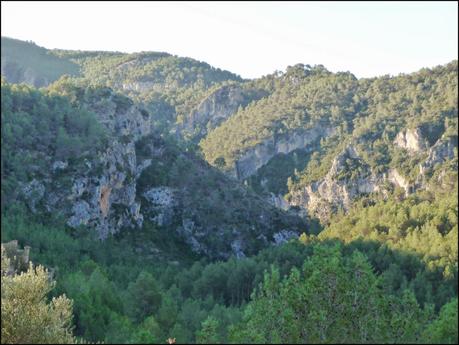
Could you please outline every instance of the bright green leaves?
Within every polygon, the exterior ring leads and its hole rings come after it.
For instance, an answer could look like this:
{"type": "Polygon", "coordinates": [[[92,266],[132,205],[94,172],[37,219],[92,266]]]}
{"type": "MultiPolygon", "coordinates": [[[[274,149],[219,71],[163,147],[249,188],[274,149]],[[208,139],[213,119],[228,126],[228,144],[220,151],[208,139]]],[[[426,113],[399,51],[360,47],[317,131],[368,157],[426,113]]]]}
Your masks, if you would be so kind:
{"type": "Polygon", "coordinates": [[[277,269],[272,268],[270,274],[266,274],[263,283],[247,307],[243,323],[233,330],[232,340],[238,342],[244,340],[253,343],[331,343],[408,342],[417,341],[421,331],[431,315],[431,309],[420,309],[412,293],[407,292],[401,299],[394,297],[386,298],[378,284],[378,280],[366,258],[362,253],[356,251],[350,256],[346,257],[341,254],[339,246],[331,247],[317,245],[315,249],[314,255],[305,261],[302,271],[292,269],[290,275],[282,280],[277,269]]]}

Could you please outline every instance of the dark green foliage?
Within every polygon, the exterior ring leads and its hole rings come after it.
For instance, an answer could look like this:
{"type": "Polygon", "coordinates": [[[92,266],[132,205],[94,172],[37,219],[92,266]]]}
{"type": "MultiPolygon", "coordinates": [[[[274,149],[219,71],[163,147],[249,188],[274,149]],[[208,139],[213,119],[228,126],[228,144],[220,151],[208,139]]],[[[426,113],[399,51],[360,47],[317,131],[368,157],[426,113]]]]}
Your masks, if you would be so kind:
{"type": "Polygon", "coordinates": [[[424,339],[433,344],[458,344],[458,301],[457,297],[450,302],[444,305],[441,310],[438,319],[433,322],[425,331],[424,339]]]}
{"type": "Polygon", "coordinates": [[[142,271],[137,278],[135,282],[130,283],[128,287],[128,295],[127,299],[128,303],[127,308],[129,310],[132,317],[137,323],[149,316],[158,310],[161,304],[161,295],[156,282],[153,276],[147,272],[142,271]]]}
{"type": "Polygon", "coordinates": [[[274,157],[265,165],[258,170],[256,175],[251,176],[248,180],[248,184],[255,192],[262,194],[268,192],[276,194],[284,195],[288,193],[289,189],[298,178],[298,172],[303,170],[311,159],[311,152],[306,152],[303,150],[296,150],[286,155],[284,154],[279,154],[274,157]]]}
{"type": "MultiPolygon", "coordinates": [[[[154,242],[148,243],[142,232],[132,232],[103,243],[95,242],[88,233],[71,236],[56,219],[55,225],[40,225],[41,220],[31,219],[18,209],[15,214],[10,213],[2,217],[2,240],[19,239],[21,243],[41,250],[32,250],[32,259],[57,268],[58,294],[64,293],[74,300],[76,334],[90,340],[103,340],[110,342],[162,342],[169,337],[175,337],[180,342],[194,342],[196,333],[202,338],[207,334],[221,343],[229,342],[229,327],[238,323],[252,292],[264,279],[264,273],[273,265],[278,272],[280,281],[288,278],[292,269],[301,270],[305,259],[312,260],[304,269],[315,273],[307,273],[301,277],[317,277],[309,281],[307,291],[322,291],[328,285],[323,283],[324,275],[321,270],[329,270],[330,274],[343,274],[342,298],[347,298],[346,291],[360,291],[365,296],[373,298],[370,286],[378,292],[376,296],[387,298],[392,298],[395,309],[377,309],[381,313],[393,316],[393,323],[388,326],[386,336],[401,342],[409,341],[420,331],[416,320],[423,320],[423,315],[412,296],[403,292],[408,288],[415,293],[418,301],[435,302],[439,307],[457,294],[457,270],[453,277],[444,277],[441,270],[432,271],[416,255],[390,249],[384,244],[374,241],[355,241],[336,247],[337,240],[325,240],[322,244],[313,238],[306,246],[295,240],[285,245],[266,249],[253,257],[211,263],[203,260],[192,263],[195,258],[181,258],[178,266],[170,264],[174,257],[166,258],[162,255],[174,255],[166,251],[158,257],[152,258],[135,253],[133,249],[140,245],[153,246],[154,242]],[[378,284],[373,280],[367,280],[368,286],[350,279],[346,268],[361,267],[365,271],[369,267],[361,255],[355,254],[356,250],[366,255],[372,268],[371,277],[376,273],[378,277],[378,284]],[[419,310],[418,316],[409,318],[411,324],[406,324],[406,312],[419,310]],[[202,325],[207,318],[214,318],[218,323],[212,322],[202,325]],[[432,286],[432,291],[423,290],[426,286],[432,286]],[[357,284],[348,290],[347,286],[352,283],[357,284]],[[333,257],[339,257],[337,266],[333,257]]],[[[303,288],[301,284],[291,283],[284,294],[293,301],[302,296],[293,293],[298,285],[298,289],[303,288]]],[[[308,297],[314,307],[307,308],[315,321],[323,307],[315,304],[315,300],[308,297]]],[[[329,313],[347,307],[347,302],[342,305],[330,305],[329,313]]],[[[286,334],[296,334],[295,328],[286,323],[286,334]]],[[[341,320],[342,330],[346,329],[348,320],[341,320]]],[[[257,339],[243,333],[245,341],[257,339]]],[[[352,339],[358,335],[351,332],[348,336],[352,339]]],[[[364,308],[372,306],[368,303],[360,305],[364,308]]],[[[298,308],[300,303],[292,302],[298,308]]],[[[289,309],[282,308],[287,314],[289,309]]]]}
{"type": "MultiPolygon", "coordinates": [[[[151,165],[143,171],[138,180],[137,193],[142,196],[144,192],[155,187],[166,186],[174,189],[180,204],[174,208],[175,215],[171,222],[176,227],[181,226],[182,219],[191,219],[196,227],[204,227],[211,230],[201,242],[213,250],[208,254],[215,258],[223,257],[214,253],[231,251],[231,243],[229,239],[233,233],[233,229],[237,229],[245,245],[244,253],[250,254],[258,252],[264,244],[257,236],[271,236],[280,229],[304,230],[307,226],[299,217],[287,213],[268,204],[257,194],[224,175],[191,152],[183,152],[171,139],[148,136],[136,142],[136,151],[139,159],[150,157],[152,161],[151,165]]],[[[142,207],[148,208],[148,202],[142,197],[142,207]]]]}
{"type": "MultiPolygon", "coordinates": [[[[322,66],[297,65],[251,82],[194,60],[163,53],[122,54],[114,52],[48,51],[28,43],[22,49],[18,42],[17,48],[31,51],[31,56],[16,57],[20,66],[5,66],[17,80],[23,67],[38,71],[35,81],[43,86],[65,73],[73,74],[75,65],[81,67],[81,78],[63,77],[42,91],[2,82],[2,242],[18,239],[20,246],[31,245],[31,261],[50,267],[57,282],[56,296],[64,293],[74,301],[75,334],[88,340],[109,343],[164,343],[167,338],[176,338],[178,343],[264,343],[355,343],[374,342],[401,343],[457,343],[457,157],[436,166],[427,175],[431,188],[408,197],[396,189],[384,198],[372,195],[358,200],[347,214],[334,214],[327,227],[299,222],[297,218],[269,207],[257,193],[283,194],[321,179],[329,171],[334,158],[352,143],[362,157],[347,159],[336,178],[345,181],[395,168],[413,183],[426,153],[412,154],[393,145],[394,138],[402,130],[418,128],[431,146],[441,137],[450,137],[457,148],[457,62],[407,75],[358,80],[350,73],[331,73],[322,66]],[[56,160],[68,161],[68,167],[51,175],[53,184],[71,188],[72,171],[105,145],[106,135],[86,105],[104,108],[111,98],[120,114],[133,104],[142,105],[142,116],[151,118],[155,133],[136,142],[137,162],[152,158],[152,164],[142,172],[136,184],[138,198],[152,187],[168,186],[180,193],[177,215],[170,226],[156,226],[146,215],[142,229],[124,230],[100,243],[86,227],[71,230],[58,215],[40,212],[34,216],[16,200],[22,183],[42,178],[56,160]],[[201,161],[199,149],[185,140],[195,139],[192,134],[178,143],[171,133],[207,95],[228,84],[238,85],[247,92],[246,100],[235,115],[210,132],[200,145],[208,162],[223,170],[229,168],[242,154],[264,140],[283,137],[318,125],[337,129],[334,135],[318,142],[308,150],[298,150],[274,158],[247,180],[247,188],[201,161]],[[192,219],[195,225],[211,228],[203,242],[217,253],[228,249],[233,229],[239,231],[249,257],[217,259],[195,255],[174,230],[182,219],[192,219]],[[257,238],[262,234],[269,236],[282,229],[295,229],[305,233],[300,240],[266,248],[257,238]],[[52,62],[55,69],[51,72],[46,65],[52,62]],[[126,94],[113,94],[111,87],[126,94]]],[[[142,212],[149,205],[142,199],[142,212]]],[[[131,137],[118,138],[125,144],[131,137]]],[[[4,61],[2,38],[2,71],[4,61]]]]}
{"type": "Polygon", "coordinates": [[[202,322],[202,326],[201,330],[197,333],[196,338],[196,342],[200,344],[217,344],[219,343],[218,339],[218,335],[217,331],[219,326],[218,320],[210,316],[206,320],[202,322]]]}
{"type": "Polygon", "coordinates": [[[103,129],[96,119],[94,114],[70,103],[67,98],[47,91],[39,91],[25,85],[13,85],[6,83],[2,80],[1,97],[2,149],[1,153],[2,163],[2,207],[17,196],[19,182],[27,182],[35,178],[43,177],[45,172],[52,170],[51,165],[54,161],[59,160],[72,162],[94,153],[99,149],[105,136],[103,129]]]}
{"type": "MultiPolygon", "coordinates": [[[[210,133],[201,141],[200,146],[207,161],[224,170],[231,168],[236,160],[248,150],[270,138],[279,138],[316,126],[335,128],[335,135],[321,141],[319,149],[315,148],[311,159],[295,172],[289,172],[292,183],[288,190],[298,189],[322,178],[329,171],[332,161],[345,146],[352,143],[362,157],[357,167],[351,161],[349,167],[339,178],[346,179],[364,176],[372,172],[380,174],[394,167],[410,181],[414,181],[419,172],[419,163],[426,158],[426,154],[410,155],[405,151],[394,146],[393,141],[397,134],[405,129],[419,128],[423,136],[431,147],[442,135],[457,133],[457,60],[448,64],[431,69],[424,69],[416,73],[391,78],[387,77],[357,80],[349,73],[332,73],[319,66],[312,68],[300,65],[289,68],[285,74],[269,76],[250,83],[269,89],[269,96],[252,102],[210,133]]],[[[268,191],[277,193],[287,180],[285,171],[290,171],[288,164],[285,170],[270,162],[251,179],[260,179],[270,175],[274,176],[267,185],[268,191]]]]}
{"type": "Polygon", "coordinates": [[[378,281],[364,255],[357,251],[347,257],[343,257],[338,248],[316,246],[314,255],[304,263],[302,270],[293,269],[287,278],[281,280],[278,270],[272,269],[271,274],[265,274],[264,282],[253,296],[245,311],[243,323],[233,329],[232,337],[235,342],[264,343],[372,343],[391,342],[396,338],[396,342],[416,342],[429,319],[431,310],[419,308],[414,297],[409,291],[401,299],[385,295],[378,285],[378,281]]]}
{"type": "Polygon", "coordinates": [[[223,157],[226,163],[226,167],[230,167],[238,156],[242,155],[246,150],[273,136],[280,137],[295,129],[312,128],[318,121],[324,125],[340,123],[354,113],[356,105],[351,101],[358,84],[356,78],[349,73],[343,73],[333,74],[319,66],[312,68],[310,66],[298,65],[287,70],[285,74],[277,78],[271,76],[274,85],[274,91],[268,96],[250,104],[210,133],[200,144],[208,162],[213,162],[218,157],[223,157]]]}
{"type": "Polygon", "coordinates": [[[413,181],[419,171],[419,162],[427,157],[423,154],[411,156],[405,151],[395,146],[392,142],[398,133],[407,128],[419,128],[422,134],[427,140],[429,145],[433,145],[443,133],[457,133],[457,60],[444,66],[440,66],[433,69],[424,69],[416,73],[391,78],[385,77],[359,80],[359,86],[352,102],[358,102],[361,106],[354,106],[357,111],[353,114],[352,126],[345,131],[338,132],[338,136],[326,141],[319,160],[312,160],[302,174],[298,188],[322,177],[328,172],[331,160],[336,156],[336,143],[344,144],[352,141],[365,162],[376,173],[386,172],[389,167],[397,168],[399,172],[413,181]]]}
{"type": "Polygon", "coordinates": [[[252,298],[246,309],[243,323],[233,329],[232,337],[234,342],[265,343],[357,343],[416,342],[431,315],[431,309],[420,309],[412,293],[407,290],[401,298],[384,294],[370,265],[362,253],[355,251],[351,255],[343,257],[338,247],[325,247],[318,245],[314,249],[315,254],[304,263],[302,270],[293,269],[288,276],[282,280],[277,269],[271,269],[271,274],[265,273],[264,281],[252,298]]]}

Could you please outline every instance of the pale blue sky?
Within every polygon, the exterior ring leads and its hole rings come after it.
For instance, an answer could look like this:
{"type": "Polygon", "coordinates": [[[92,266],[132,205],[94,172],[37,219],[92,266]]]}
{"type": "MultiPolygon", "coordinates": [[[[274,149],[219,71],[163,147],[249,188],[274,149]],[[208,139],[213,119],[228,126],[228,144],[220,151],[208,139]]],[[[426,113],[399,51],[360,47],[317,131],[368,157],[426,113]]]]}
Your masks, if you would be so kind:
{"type": "Polygon", "coordinates": [[[458,2],[218,2],[17,2],[1,1],[1,35],[31,41],[47,48],[55,48],[89,50],[113,50],[126,52],[147,51],[163,51],[204,61],[214,66],[229,70],[246,78],[258,77],[297,63],[322,64],[332,71],[350,71],[358,77],[365,77],[412,72],[424,67],[430,67],[457,59],[458,43],[458,2]]]}

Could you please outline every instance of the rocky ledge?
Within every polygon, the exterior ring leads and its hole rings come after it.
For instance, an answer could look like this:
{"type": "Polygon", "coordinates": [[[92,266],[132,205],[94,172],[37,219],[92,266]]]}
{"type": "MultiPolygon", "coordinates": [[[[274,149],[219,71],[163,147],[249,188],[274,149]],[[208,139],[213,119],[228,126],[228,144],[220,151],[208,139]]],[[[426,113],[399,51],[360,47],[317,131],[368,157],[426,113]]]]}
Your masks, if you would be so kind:
{"type": "Polygon", "coordinates": [[[330,136],[335,132],[334,128],[317,125],[310,129],[292,132],[279,138],[272,137],[266,140],[245,152],[235,163],[234,168],[230,173],[230,174],[240,180],[243,180],[252,175],[261,167],[266,164],[277,154],[287,154],[297,149],[305,149],[312,148],[314,144],[322,138],[330,136]]]}

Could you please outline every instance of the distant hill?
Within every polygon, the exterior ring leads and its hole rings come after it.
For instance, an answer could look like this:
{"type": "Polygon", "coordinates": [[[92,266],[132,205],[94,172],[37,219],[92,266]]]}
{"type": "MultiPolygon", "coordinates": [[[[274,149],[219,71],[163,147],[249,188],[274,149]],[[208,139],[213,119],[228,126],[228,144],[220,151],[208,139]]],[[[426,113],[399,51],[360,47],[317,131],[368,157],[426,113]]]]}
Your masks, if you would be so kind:
{"type": "MultiPolygon", "coordinates": [[[[161,52],[122,53],[118,52],[47,50],[32,43],[2,38],[1,118],[1,240],[32,248],[30,262],[43,264],[56,274],[57,292],[73,300],[75,335],[91,342],[118,343],[163,343],[169,338],[184,343],[457,343],[458,209],[458,61],[408,74],[358,80],[352,73],[332,73],[321,65],[298,64],[258,79],[247,80],[206,63],[161,52]]],[[[3,304],[5,283],[2,278],[2,334],[19,335],[17,324],[29,331],[29,323],[25,324],[15,295],[10,295],[10,309],[3,304]],[[12,331],[3,326],[4,309],[11,313],[12,331]]],[[[28,298],[29,284],[24,284],[21,295],[28,298]]],[[[40,337],[43,322],[34,323],[40,337]]]]}
{"type": "Polygon", "coordinates": [[[118,52],[92,51],[51,50],[38,46],[34,43],[2,37],[2,56],[1,73],[9,83],[24,83],[37,87],[46,86],[65,74],[76,77],[96,86],[107,86],[123,93],[137,101],[143,102],[154,115],[156,126],[163,128],[165,132],[175,128],[175,123],[178,117],[183,119],[211,92],[226,83],[241,82],[243,78],[233,73],[213,67],[206,63],[189,58],[176,56],[162,52],[142,52],[130,54],[118,52]]]}
{"type": "Polygon", "coordinates": [[[61,58],[53,54],[48,50],[33,43],[5,37],[1,37],[1,73],[9,83],[19,83],[24,82],[30,85],[38,87],[46,86],[60,77],[65,74],[76,76],[79,75],[80,67],[75,63],[65,58],[61,58]]]}

